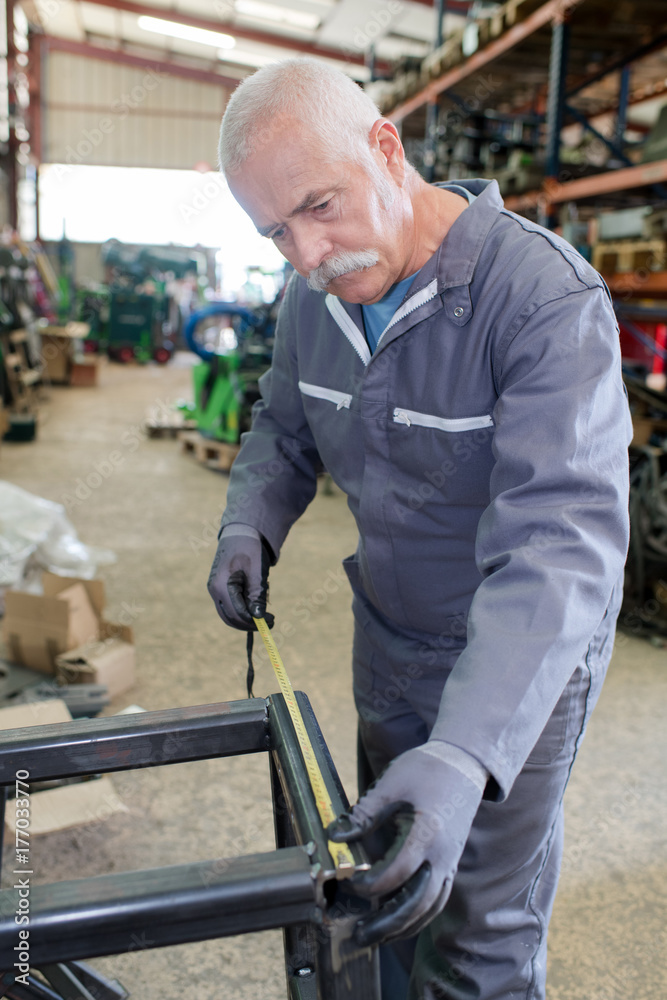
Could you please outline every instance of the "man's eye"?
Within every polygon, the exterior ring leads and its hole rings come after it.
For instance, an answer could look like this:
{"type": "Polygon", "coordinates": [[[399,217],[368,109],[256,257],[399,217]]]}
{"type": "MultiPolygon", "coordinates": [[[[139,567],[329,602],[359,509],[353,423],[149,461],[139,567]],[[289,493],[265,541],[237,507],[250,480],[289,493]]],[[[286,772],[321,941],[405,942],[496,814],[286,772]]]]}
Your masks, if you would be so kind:
{"type": "Polygon", "coordinates": [[[271,240],[278,240],[283,238],[286,232],[285,228],[280,228],[274,232],[271,236],[271,240]]]}
{"type": "Polygon", "coordinates": [[[314,210],[317,211],[323,210],[327,208],[328,207],[330,203],[330,199],[326,201],[316,206],[315,206],[314,210]]]}

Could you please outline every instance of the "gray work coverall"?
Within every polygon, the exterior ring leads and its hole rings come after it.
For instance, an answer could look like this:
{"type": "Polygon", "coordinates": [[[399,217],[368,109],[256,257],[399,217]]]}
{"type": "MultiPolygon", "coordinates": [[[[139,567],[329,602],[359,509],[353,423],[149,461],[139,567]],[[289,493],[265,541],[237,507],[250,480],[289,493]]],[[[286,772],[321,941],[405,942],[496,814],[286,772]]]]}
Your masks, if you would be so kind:
{"type": "Polygon", "coordinates": [[[494,180],[457,181],[479,197],[456,219],[437,252],[421,269],[371,357],[359,306],[309,291],[304,279],[294,275],[281,308],[272,367],[260,380],[262,396],[232,472],[223,522],[255,526],[278,555],[290,527],[316,494],[316,472],[324,466],[345,493],[359,529],[359,549],[345,563],[354,594],[353,683],[359,718],[362,764],[369,780],[393,757],[433,736],[460,747],[479,761],[491,777],[445,910],[418,938],[411,997],[544,1000],[546,935],[562,854],[562,795],[610,657],[628,539],[628,455],[631,427],[621,376],[619,339],[609,294],[599,274],[563,239],[505,210],[494,180]]]}

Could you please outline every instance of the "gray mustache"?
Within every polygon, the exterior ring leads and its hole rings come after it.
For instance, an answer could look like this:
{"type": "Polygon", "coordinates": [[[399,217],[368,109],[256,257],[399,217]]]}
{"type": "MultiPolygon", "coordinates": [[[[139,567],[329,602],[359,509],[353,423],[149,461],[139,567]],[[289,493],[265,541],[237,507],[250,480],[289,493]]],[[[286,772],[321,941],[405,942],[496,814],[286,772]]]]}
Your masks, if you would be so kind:
{"type": "Polygon", "coordinates": [[[331,281],[349,272],[372,268],[379,260],[379,253],[374,250],[361,250],[359,251],[345,251],[324,261],[319,267],[309,273],[307,281],[308,286],[312,291],[324,292],[331,281]]]}

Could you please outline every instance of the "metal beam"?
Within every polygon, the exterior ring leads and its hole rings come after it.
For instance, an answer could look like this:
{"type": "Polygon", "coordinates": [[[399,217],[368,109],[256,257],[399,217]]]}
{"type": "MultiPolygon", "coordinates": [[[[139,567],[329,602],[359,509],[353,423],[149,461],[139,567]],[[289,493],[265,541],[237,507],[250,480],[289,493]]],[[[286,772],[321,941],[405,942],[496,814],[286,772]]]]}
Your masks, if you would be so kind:
{"type": "MultiPolygon", "coordinates": [[[[241,26],[231,20],[199,17],[170,7],[165,7],[135,2],[131,0],[85,0],[96,5],[139,15],[156,17],[189,26],[197,27],[210,31],[227,33],[233,36],[269,45],[357,65],[365,65],[365,55],[347,49],[343,50],[319,45],[315,42],[308,42],[286,35],[253,29],[241,26]]],[[[378,61],[377,68],[387,72],[390,67],[386,61],[378,61]]]]}
{"type": "MultiPolygon", "coordinates": [[[[333,863],[328,850],[328,844],[313,794],[308,774],[289,713],[282,695],[272,695],[269,699],[270,746],[276,771],[282,788],[282,808],[286,810],[298,843],[314,843],[316,850],[313,856],[327,869],[333,870],[333,863]]],[[[333,808],[337,815],[346,810],[349,804],[330,757],[306,695],[298,691],[296,695],[302,716],[331,799],[333,808]]],[[[351,845],[351,849],[357,863],[362,863],[367,859],[357,846],[351,845]]]]}
{"type": "Polygon", "coordinates": [[[627,113],[630,91],[630,81],[631,71],[629,66],[625,66],[621,71],[616,126],[616,141],[618,145],[622,147],[627,125],[627,113]]]}
{"type": "Polygon", "coordinates": [[[565,94],[568,100],[576,94],[602,79],[611,73],[620,70],[646,56],[667,46],[667,31],[661,33],[640,47],[614,60],[581,81],[565,94]]]}
{"type": "Polygon", "coordinates": [[[165,74],[231,89],[236,89],[239,79],[185,65],[168,60],[163,60],[140,56],[118,49],[114,49],[47,35],[42,37],[42,46],[45,52],[59,51],[97,60],[136,67],[145,71],[152,70],[165,74]]]}
{"type": "Polygon", "coordinates": [[[569,50],[569,25],[564,21],[560,20],[553,24],[552,30],[546,122],[547,128],[546,157],[546,176],[557,177],[560,164],[560,136],[564,120],[565,98],[565,83],[569,50]]]}
{"type": "Polygon", "coordinates": [[[660,161],[624,168],[565,182],[546,181],[543,189],[521,195],[505,198],[505,205],[510,211],[520,212],[538,207],[542,204],[553,204],[582,199],[639,187],[656,185],[667,181],[667,159],[660,161]]]}
{"type": "Polygon", "coordinates": [[[6,184],[7,215],[8,223],[13,230],[17,230],[18,222],[18,167],[17,158],[19,143],[16,134],[16,120],[19,109],[15,90],[16,62],[15,28],[14,23],[14,0],[5,0],[6,63],[7,82],[8,140],[5,154],[2,158],[7,179],[6,184]]]}
{"type": "Polygon", "coordinates": [[[667,181],[667,159],[632,167],[624,168],[559,184],[545,186],[547,197],[553,203],[558,203],[655,184],[667,181]]]}
{"type": "Polygon", "coordinates": [[[579,111],[568,104],[565,105],[567,113],[577,121],[585,130],[590,132],[597,139],[608,148],[611,153],[617,158],[629,166],[633,165],[632,161],[626,156],[616,136],[614,140],[608,138],[591,124],[584,114],[579,111]]]}
{"type": "Polygon", "coordinates": [[[475,53],[466,60],[426,86],[415,95],[399,105],[385,116],[395,123],[398,122],[430,100],[436,99],[437,95],[455,86],[462,80],[472,75],[514,47],[541,28],[578,7],[585,0],[548,0],[523,21],[513,26],[497,39],[475,53]]]}
{"type": "Polygon", "coordinates": [[[3,731],[0,747],[0,785],[14,785],[17,771],[28,770],[31,782],[133,769],[180,762],[267,751],[267,708],[264,699],[248,699],[234,702],[172,709],[134,715],[75,720],[71,722],[3,731]]]}
{"type": "MultiPolygon", "coordinates": [[[[380,1000],[379,966],[377,949],[359,949],[351,936],[355,921],[367,912],[370,904],[349,891],[350,882],[331,880],[322,888],[328,904],[323,907],[320,924],[292,926],[284,931],[289,996],[294,1000],[349,1000],[380,1000]]],[[[289,713],[282,694],[269,697],[269,714],[272,760],[272,785],[277,844],[280,848],[297,841],[308,842],[311,862],[323,880],[333,873],[325,835],[289,713]]],[[[296,691],[297,702],[335,812],[339,813],[348,807],[348,801],[318,724],[306,695],[296,691]]],[[[357,845],[349,845],[357,864],[367,862],[367,857],[357,845]]]]}
{"type": "MultiPolygon", "coordinates": [[[[307,851],[301,846],[268,853],[102,876],[30,887],[30,966],[38,968],[43,964],[167,946],[282,927],[293,923],[317,921],[320,908],[319,890],[307,851]]],[[[6,969],[11,969],[18,953],[14,949],[20,942],[14,914],[19,910],[19,889],[0,891],[0,954],[6,969]]]]}
{"type": "MultiPolygon", "coordinates": [[[[447,13],[457,14],[461,16],[467,16],[474,0],[447,0],[447,13]]],[[[437,6],[438,0],[412,0],[412,2],[430,7],[437,6]]]]}

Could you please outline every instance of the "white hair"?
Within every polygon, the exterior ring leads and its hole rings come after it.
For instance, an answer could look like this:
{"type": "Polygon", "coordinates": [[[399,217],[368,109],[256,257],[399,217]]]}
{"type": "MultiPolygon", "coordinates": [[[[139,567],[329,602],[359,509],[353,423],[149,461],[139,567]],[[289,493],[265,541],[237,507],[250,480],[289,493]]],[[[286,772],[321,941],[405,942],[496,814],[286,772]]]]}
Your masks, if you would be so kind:
{"type": "Polygon", "coordinates": [[[370,160],[369,133],[375,121],[382,117],[375,103],[354,81],[339,70],[313,58],[295,58],[268,64],[241,82],[230,99],[222,121],[219,145],[219,168],[226,174],[237,172],[246,160],[273,135],[272,124],[278,119],[293,119],[306,124],[312,136],[338,159],[345,159],[368,164],[370,160]]]}

